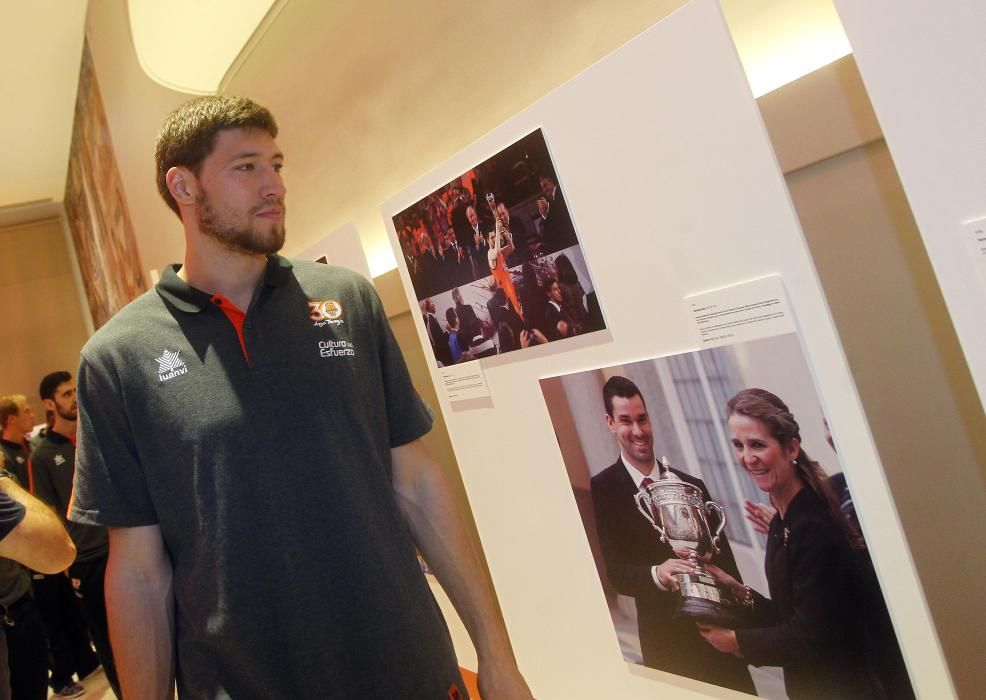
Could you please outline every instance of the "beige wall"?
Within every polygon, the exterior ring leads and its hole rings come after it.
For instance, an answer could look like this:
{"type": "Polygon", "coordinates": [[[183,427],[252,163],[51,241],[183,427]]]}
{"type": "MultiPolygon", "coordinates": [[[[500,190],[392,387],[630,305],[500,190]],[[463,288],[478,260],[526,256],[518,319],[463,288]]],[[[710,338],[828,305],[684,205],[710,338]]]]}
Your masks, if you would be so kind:
{"type": "Polygon", "coordinates": [[[38,422],[43,420],[44,412],[38,397],[38,386],[41,378],[50,371],[65,369],[75,374],[79,361],[79,351],[87,337],[86,325],[75,275],[73,258],[67,246],[61,219],[48,219],[43,221],[0,229],[0,314],[2,318],[0,337],[0,395],[23,394],[28,397],[38,422]]]}
{"type": "Polygon", "coordinates": [[[981,476],[986,465],[986,421],[948,313],[895,169],[851,57],[761,99],[760,104],[787,181],[881,459],[959,697],[978,697],[986,680],[981,654],[986,645],[986,597],[972,592],[986,576],[986,540],[977,523],[986,508],[986,492],[981,476]],[[961,547],[943,546],[943,533],[963,532],[961,547]]]}

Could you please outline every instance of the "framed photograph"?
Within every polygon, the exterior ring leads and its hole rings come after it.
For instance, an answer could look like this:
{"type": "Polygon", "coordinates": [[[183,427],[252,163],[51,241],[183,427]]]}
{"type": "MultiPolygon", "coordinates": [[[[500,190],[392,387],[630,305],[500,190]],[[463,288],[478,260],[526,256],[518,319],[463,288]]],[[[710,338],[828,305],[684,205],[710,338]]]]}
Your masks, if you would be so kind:
{"type": "Polygon", "coordinates": [[[807,693],[823,697],[914,697],[882,593],[868,554],[849,485],[797,335],[792,333],[759,340],[541,379],[541,386],[624,659],[628,662],[768,698],[803,697],[807,693]]]}
{"type": "Polygon", "coordinates": [[[541,129],[528,134],[393,216],[395,230],[436,364],[443,366],[518,350],[601,330],[605,323],[581,245],[541,129]]]}

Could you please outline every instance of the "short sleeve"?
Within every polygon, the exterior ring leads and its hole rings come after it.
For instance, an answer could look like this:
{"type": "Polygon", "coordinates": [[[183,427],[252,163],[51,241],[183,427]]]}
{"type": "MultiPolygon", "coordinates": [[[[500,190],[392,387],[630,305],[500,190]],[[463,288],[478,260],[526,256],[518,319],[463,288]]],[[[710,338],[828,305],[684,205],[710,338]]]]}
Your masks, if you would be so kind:
{"type": "Polygon", "coordinates": [[[26,513],[26,509],[23,505],[4,493],[0,493],[0,540],[6,537],[24,518],[26,513]]]}
{"type": "Polygon", "coordinates": [[[390,447],[396,447],[416,440],[430,431],[434,418],[433,412],[419,396],[413,385],[403,356],[389,324],[381,302],[375,290],[367,283],[364,288],[364,294],[374,319],[378,355],[384,387],[390,447]]]}
{"type": "Polygon", "coordinates": [[[130,527],[157,524],[158,518],[148,492],[143,470],[126,410],[124,393],[114,374],[83,356],[78,377],[79,422],[74,491],[68,519],[78,523],[116,527],[130,527]]]}

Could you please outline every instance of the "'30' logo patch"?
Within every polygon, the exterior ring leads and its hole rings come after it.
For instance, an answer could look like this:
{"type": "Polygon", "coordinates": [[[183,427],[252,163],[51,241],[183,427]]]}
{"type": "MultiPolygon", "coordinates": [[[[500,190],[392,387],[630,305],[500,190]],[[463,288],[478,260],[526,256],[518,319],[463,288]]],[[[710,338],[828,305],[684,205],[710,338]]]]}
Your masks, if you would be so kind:
{"type": "Polygon", "coordinates": [[[342,320],[343,310],[342,306],[337,300],[331,299],[325,300],[312,300],[307,302],[310,310],[310,318],[316,327],[320,327],[328,324],[339,325],[345,322],[342,320]]]}

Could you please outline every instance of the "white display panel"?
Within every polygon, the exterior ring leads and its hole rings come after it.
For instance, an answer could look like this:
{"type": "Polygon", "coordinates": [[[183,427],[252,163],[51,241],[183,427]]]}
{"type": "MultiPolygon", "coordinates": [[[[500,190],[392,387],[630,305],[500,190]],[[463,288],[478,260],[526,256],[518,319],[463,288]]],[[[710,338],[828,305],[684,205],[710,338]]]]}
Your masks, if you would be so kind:
{"type": "Polygon", "coordinates": [[[354,222],[350,222],[330,233],[315,243],[300,251],[293,253],[290,257],[298,259],[309,260],[345,267],[359,273],[368,279],[372,279],[370,273],[369,266],[359,236],[357,228],[354,222]]]}
{"type": "MultiPolygon", "coordinates": [[[[696,0],[490,133],[380,206],[398,259],[401,254],[391,217],[535,128],[542,128],[606,316],[608,331],[482,361],[492,400],[471,410],[441,404],[516,654],[536,696],[546,698],[650,698],[671,692],[675,697],[728,696],[730,692],[688,679],[628,667],[622,658],[538,381],[542,377],[695,349],[695,327],[683,299],[692,294],[777,273],[783,278],[829,422],[837,436],[851,484],[917,693],[931,698],[950,693],[942,658],[885,483],[884,476],[815,273],[765,131],[717,6],[710,0],[696,0]]],[[[406,268],[400,271],[411,308],[416,301],[406,268]]],[[[430,341],[423,324],[417,324],[425,348],[430,341]]],[[[433,381],[440,383],[439,369],[432,368],[433,381]]]]}
{"type": "Polygon", "coordinates": [[[835,4],[853,48],[856,61],[912,209],[982,403],[986,406],[986,327],[983,310],[986,305],[986,287],[980,283],[980,262],[967,245],[965,223],[986,216],[986,141],[983,137],[983,114],[986,109],[986,46],[982,34],[986,23],[986,4],[972,1],[935,4],[920,0],[836,0],[835,4]]]}

